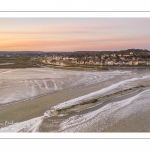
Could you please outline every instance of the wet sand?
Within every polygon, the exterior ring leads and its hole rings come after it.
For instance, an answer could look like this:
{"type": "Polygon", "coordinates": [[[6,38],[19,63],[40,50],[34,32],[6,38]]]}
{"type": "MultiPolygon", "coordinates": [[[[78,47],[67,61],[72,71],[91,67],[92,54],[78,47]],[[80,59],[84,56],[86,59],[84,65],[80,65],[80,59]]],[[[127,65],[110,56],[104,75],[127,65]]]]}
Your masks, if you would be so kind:
{"type": "MultiPolygon", "coordinates": [[[[82,110],[78,112],[74,111],[70,111],[68,115],[64,116],[57,116],[46,118],[43,121],[38,130],[40,132],[132,132],[132,125],[134,125],[137,116],[135,117],[130,115],[130,116],[133,120],[133,122],[132,123],[130,119],[127,127],[126,124],[122,124],[126,121],[128,121],[128,117],[126,118],[124,118],[116,122],[115,123],[115,118],[113,121],[113,118],[119,114],[120,116],[121,114],[120,112],[116,112],[111,114],[105,118],[106,124],[103,124],[103,125],[113,124],[113,125],[106,127],[103,130],[102,124],[101,126],[98,122],[100,121],[95,122],[93,126],[89,125],[89,126],[84,125],[83,124],[84,128],[78,129],[78,125],[77,125],[75,130],[74,131],[75,126],[74,125],[69,128],[65,128],[67,129],[62,131],[60,127],[63,122],[68,120],[68,118],[72,117],[77,115],[78,116],[86,114],[91,112],[102,108],[106,105],[110,103],[122,101],[122,100],[127,99],[136,95],[141,92],[145,90],[145,88],[141,89],[135,90],[128,92],[130,91],[123,92],[125,93],[120,96],[119,94],[114,94],[114,98],[110,97],[107,97],[102,100],[102,101],[100,100],[94,104],[96,104],[96,106],[90,107],[82,110]],[[131,122],[131,126],[130,124],[131,122]]],[[[139,131],[139,129],[138,127],[136,132],[139,131]]],[[[90,122],[90,120],[86,123],[90,122]]],[[[135,128],[133,131],[133,133],[135,129],[136,130],[135,128]]],[[[131,104],[130,108],[132,106],[131,104]]],[[[121,109],[122,111],[122,108],[121,109]]],[[[149,120],[150,122],[150,119],[149,120]]]]}
{"type": "Polygon", "coordinates": [[[141,100],[131,103],[132,104],[119,111],[115,112],[114,116],[118,114],[117,113],[121,114],[125,112],[131,113],[130,114],[130,115],[126,117],[122,118],[116,122],[116,123],[109,127],[103,130],[103,132],[150,132],[150,108],[150,99],[146,99],[148,100],[141,100]],[[129,111],[133,110],[132,111],[132,112],[129,111]]]}
{"type": "Polygon", "coordinates": [[[99,90],[102,86],[101,82],[96,84],[90,85],[89,86],[81,87],[80,88],[63,91],[59,91],[55,93],[42,97],[31,100],[30,100],[23,102],[22,102],[0,109],[0,122],[10,121],[19,122],[31,119],[37,117],[41,116],[43,115],[45,111],[49,110],[51,107],[56,105],[60,103],[77,97],[99,90]]]}
{"type": "MultiPolygon", "coordinates": [[[[9,121],[20,122],[35,118],[43,115],[46,111],[51,109],[51,107],[55,106],[63,102],[77,98],[82,96],[102,89],[104,92],[99,95],[98,100],[91,103],[83,104],[75,106],[72,104],[73,108],[69,108],[66,116],[56,116],[48,118],[43,118],[42,122],[38,128],[37,132],[145,132],[150,131],[150,121],[149,117],[150,113],[149,107],[150,107],[149,95],[149,91],[150,84],[149,80],[150,76],[149,74],[143,74],[142,70],[142,75],[138,74],[138,78],[133,77],[132,75],[122,76],[119,79],[118,77],[104,81],[95,84],[83,86],[79,88],[76,88],[68,90],[58,91],[55,93],[42,97],[31,100],[24,102],[20,102],[16,104],[0,109],[0,123],[2,122],[9,121]],[[138,99],[136,97],[134,102],[132,98],[138,95],[142,96],[138,99]],[[131,83],[127,81],[136,81],[131,83]],[[113,84],[112,88],[108,88],[113,84]],[[144,95],[140,95],[141,92],[144,95]],[[106,91],[105,89],[110,89],[106,91]],[[121,85],[121,87],[118,86],[121,85]]],[[[22,130],[25,132],[29,132],[29,130],[22,130]]],[[[66,108],[66,102],[65,105],[66,108]]]]}

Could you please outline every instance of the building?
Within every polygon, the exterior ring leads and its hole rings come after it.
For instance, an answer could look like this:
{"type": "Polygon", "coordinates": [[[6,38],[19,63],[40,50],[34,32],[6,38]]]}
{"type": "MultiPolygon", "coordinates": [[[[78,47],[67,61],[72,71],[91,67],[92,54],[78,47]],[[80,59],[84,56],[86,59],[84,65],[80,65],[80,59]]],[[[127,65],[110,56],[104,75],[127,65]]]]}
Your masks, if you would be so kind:
{"type": "Polygon", "coordinates": [[[146,61],[144,60],[138,60],[138,65],[145,65],[146,63],[146,61]]]}
{"type": "Polygon", "coordinates": [[[138,65],[138,61],[133,61],[133,65],[138,65]]]}
{"type": "Polygon", "coordinates": [[[150,65],[150,60],[147,60],[146,63],[146,65],[150,65]]]}
{"type": "Polygon", "coordinates": [[[123,63],[125,65],[129,65],[129,61],[128,60],[124,60],[123,63]]]}
{"type": "Polygon", "coordinates": [[[106,63],[109,65],[114,65],[114,61],[111,60],[110,62],[110,60],[106,63]]]}
{"type": "Polygon", "coordinates": [[[130,60],[128,63],[129,65],[133,65],[133,61],[130,60]]]}

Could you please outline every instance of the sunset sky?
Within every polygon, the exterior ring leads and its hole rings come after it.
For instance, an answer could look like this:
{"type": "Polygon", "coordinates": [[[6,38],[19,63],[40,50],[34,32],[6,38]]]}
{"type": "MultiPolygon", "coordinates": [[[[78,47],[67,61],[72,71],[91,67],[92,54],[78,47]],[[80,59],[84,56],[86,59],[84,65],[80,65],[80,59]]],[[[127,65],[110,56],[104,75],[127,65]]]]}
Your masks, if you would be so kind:
{"type": "Polygon", "coordinates": [[[146,49],[150,50],[150,18],[90,18],[73,18],[27,18],[8,18],[6,19],[0,18],[0,51],[88,51],[115,50],[119,50],[133,48],[139,48],[146,49]]]}

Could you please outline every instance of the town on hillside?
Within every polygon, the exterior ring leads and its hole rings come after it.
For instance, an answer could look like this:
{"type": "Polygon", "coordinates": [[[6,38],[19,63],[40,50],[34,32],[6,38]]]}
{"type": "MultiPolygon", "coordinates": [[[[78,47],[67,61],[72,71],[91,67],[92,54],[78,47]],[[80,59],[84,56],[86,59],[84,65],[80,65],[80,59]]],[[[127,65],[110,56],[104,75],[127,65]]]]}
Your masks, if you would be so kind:
{"type": "Polygon", "coordinates": [[[83,65],[88,66],[92,65],[99,66],[146,66],[150,65],[150,51],[145,49],[126,49],[128,50],[112,51],[86,51],[66,52],[49,52],[33,51],[29,51],[9,52],[1,51],[0,54],[0,68],[8,67],[9,68],[13,68],[32,67],[38,67],[52,65],[57,66],[78,65],[83,65]]]}
{"type": "MultiPolygon", "coordinates": [[[[39,59],[45,64],[62,65],[62,66],[74,64],[83,65],[91,65],[110,66],[118,66],[131,65],[129,66],[136,65],[150,65],[150,51],[146,50],[142,50],[128,49],[130,50],[119,51],[95,52],[84,52],[86,51],[81,52],[77,52],[58,54],[52,54],[51,56],[47,56],[40,58],[39,59]]],[[[35,57],[31,59],[38,59],[35,57]]]]}

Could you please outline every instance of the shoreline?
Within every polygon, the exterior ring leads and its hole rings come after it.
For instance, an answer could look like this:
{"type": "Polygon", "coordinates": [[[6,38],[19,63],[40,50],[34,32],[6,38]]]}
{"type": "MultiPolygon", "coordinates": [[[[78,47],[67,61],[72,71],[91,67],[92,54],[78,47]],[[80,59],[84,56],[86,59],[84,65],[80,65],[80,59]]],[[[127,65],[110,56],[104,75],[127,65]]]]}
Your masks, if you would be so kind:
{"type": "MultiPolygon", "coordinates": [[[[126,91],[123,95],[118,95],[118,93],[115,97],[116,97],[115,100],[113,95],[113,97],[106,97],[106,99],[99,100],[97,104],[97,101],[95,106],[88,107],[80,111],[71,111],[68,115],[64,116],[53,116],[49,118],[50,117],[43,118],[44,120],[40,123],[42,123],[39,127],[39,131],[37,132],[65,132],[63,131],[56,130],[59,129],[59,125],[58,122],[60,123],[66,119],[67,119],[73,116],[78,115],[85,115],[91,112],[96,111],[100,109],[102,109],[108,104],[110,104],[116,102],[120,102],[124,100],[132,97],[137,95],[138,93],[147,90],[144,88],[139,88],[141,89],[131,91],[129,92],[126,91]],[[51,128],[45,126],[46,124],[49,125],[50,123],[51,128]],[[52,122],[54,124],[51,124],[52,122]],[[56,125],[55,123],[56,121],[56,125]]],[[[21,115],[21,120],[19,121],[17,121],[19,124],[19,122],[21,123],[25,121],[29,121],[31,119],[37,119],[37,117],[42,117],[43,115],[44,114],[37,115],[38,112],[39,114],[39,110],[37,111],[35,111],[34,114],[30,115],[31,114],[26,114],[26,120],[23,115],[22,117],[21,115]]],[[[111,132],[115,132],[120,129],[115,128],[115,124],[114,123],[113,130],[111,127],[102,131],[98,131],[101,132],[108,132],[111,128],[111,132]]],[[[84,131],[79,131],[82,132],[94,132],[92,131],[84,129],[86,130],[84,131]]],[[[44,99],[43,97],[39,99],[41,100],[44,99]]],[[[126,118],[125,118],[122,120],[121,121],[125,120],[126,122],[126,118]]],[[[46,97],[49,98],[50,98],[50,96],[46,97]]],[[[94,130],[95,130],[95,128],[91,129],[94,130]]],[[[16,122],[16,121],[15,120],[14,124],[16,122]]],[[[21,104],[23,104],[22,102],[21,104]]],[[[36,103],[36,100],[35,101],[36,103]]]]}
{"type": "MultiPolygon", "coordinates": [[[[79,87],[77,88],[68,89],[57,91],[52,92],[54,93],[50,93],[42,95],[41,95],[35,98],[32,98],[32,100],[29,99],[22,102],[15,103],[9,106],[0,109],[0,123],[4,123],[5,121],[12,122],[21,122],[25,121],[45,115],[43,114],[52,107],[66,101],[86,95],[93,92],[98,91],[98,90],[109,86],[110,85],[104,84],[112,80],[111,77],[109,80],[88,85],[79,87]]],[[[107,95],[105,100],[105,98],[98,101],[98,103],[102,101],[103,103],[98,106],[94,107],[89,109],[88,107],[84,110],[81,112],[89,112],[89,110],[94,110],[98,107],[101,107],[108,103],[110,103],[114,100],[112,96],[108,95],[108,98],[107,95]]],[[[120,79],[116,77],[113,81],[113,83],[120,81],[120,79]]],[[[128,91],[126,94],[127,97],[130,97],[132,94],[128,91]]],[[[70,112],[72,113],[65,117],[68,117],[74,114],[74,112],[70,112]]],[[[120,97],[118,99],[117,97],[118,101],[120,101],[122,97],[119,93],[120,97]]],[[[125,80],[123,77],[123,81],[125,80]]],[[[117,70],[116,68],[113,69],[117,70]]],[[[141,88],[142,87],[138,88],[141,89],[141,88]]],[[[134,95],[136,93],[135,91],[134,95]]],[[[116,95],[115,98],[116,99],[116,95]]]]}
{"type": "Polygon", "coordinates": [[[8,106],[0,109],[0,123],[7,121],[21,122],[22,121],[28,120],[33,118],[38,117],[42,115],[53,106],[57,105],[58,104],[69,100],[95,91],[99,89],[101,85],[100,83],[95,83],[97,84],[94,84],[83,87],[73,89],[65,90],[60,91],[40,97],[30,100],[29,100],[8,106]]]}
{"type": "Polygon", "coordinates": [[[12,66],[8,67],[0,68],[0,70],[3,69],[22,69],[37,68],[45,68],[60,69],[70,70],[77,71],[106,71],[113,68],[115,69],[119,69],[117,68],[122,69],[126,68],[129,69],[134,69],[138,68],[139,69],[141,68],[150,69],[150,65],[142,65],[144,66],[138,65],[123,65],[125,66],[121,65],[123,66],[111,65],[102,65],[104,66],[98,65],[85,65],[71,66],[73,65],[68,66],[54,65],[44,65],[46,66],[42,65],[44,66],[38,66],[34,67],[36,66],[26,67],[10,67],[12,66]]]}
{"type": "MultiPolygon", "coordinates": [[[[36,97],[31,100],[26,100],[22,102],[15,102],[11,105],[0,109],[0,124],[1,122],[10,121],[23,121],[37,117],[41,116],[42,115],[48,110],[52,107],[60,103],[67,101],[71,99],[85,95],[98,90],[102,88],[103,84],[102,86],[103,83],[96,83],[94,84],[93,84],[85,86],[78,88],[64,90],[60,91],[56,91],[52,93],[36,97]]],[[[104,82],[105,84],[105,81],[104,82]]]]}

